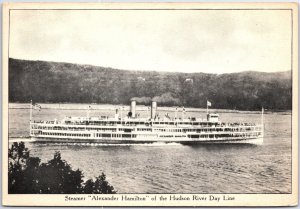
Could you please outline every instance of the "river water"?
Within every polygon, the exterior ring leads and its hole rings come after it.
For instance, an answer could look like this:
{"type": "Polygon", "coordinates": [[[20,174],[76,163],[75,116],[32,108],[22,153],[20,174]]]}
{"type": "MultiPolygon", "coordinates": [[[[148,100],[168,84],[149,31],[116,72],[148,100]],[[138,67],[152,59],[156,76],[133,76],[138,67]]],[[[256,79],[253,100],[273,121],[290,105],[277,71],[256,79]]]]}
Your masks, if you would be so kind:
{"type": "MultiPolygon", "coordinates": [[[[83,171],[85,178],[93,178],[104,172],[111,185],[120,193],[291,193],[291,113],[269,113],[264,115],[265,127],[264,145],[239,145],[235,144],[211,145],[198,145],[188,146],[175,143],[169,144],[114,145],[104,145],[41,143],[25,142],[32,156],[40,157],[43,163],[51,159],[56,151],[60,151],[63,159],[70,163],[73,169],[79,169],[83,171]]],[[[28,104],[10,104],[9,113],[9,141],[28,141],[29,127],[29,113],[28,104]]],[[[42,105],[43,109],[33,111],[35,120],[59,120],[66,116],[86,116],[85,105],[42,105]]],[[[220,120],[226,122],[251,122],[260,123],[261,114],[253,112],[243,112],[221,111],[220,120]]],[[[91,116],[107,115],[113,116],[115,107],[110,105],[99,105],[89,112],[91,116]]],[[[205,117],[205,110],[186,108],[185,117],[205,117]]],[[[137,111],[142,117],[149,114],[146,107],[138,107],[137,111]]],[[[174,108],[158,108],[159,114],[163,115],[169,110],[174,112],[174,108]]],[[[171,111],[169,115],[174,115],[171,111]]]]}

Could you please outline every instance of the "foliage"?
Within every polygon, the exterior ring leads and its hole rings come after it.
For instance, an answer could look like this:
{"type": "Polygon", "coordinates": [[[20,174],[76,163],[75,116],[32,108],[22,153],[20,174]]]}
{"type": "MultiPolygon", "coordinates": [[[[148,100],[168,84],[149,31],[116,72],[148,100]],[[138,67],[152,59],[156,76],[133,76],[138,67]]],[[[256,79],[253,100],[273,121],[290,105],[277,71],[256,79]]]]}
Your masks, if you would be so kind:
{"type": "Polygon", "coordinates": [[[114,190],[114,188],[110,185],[109,184],[105,179],[106,179],[106,177],[104,173],[103,173],[97,177],[96,176],[96,180],[94,181],[91,179],[87,180],[84,185],[83,190],[84,193],[87,194],[108,194],[115,193],[114,190]]]}
{"type": "Polygon", "coordinates": [[[73,170],[67,162],[61,159],[61,155],[58,151],[54,154],[54,158],[46,163],[41,163],[41,160],[37,157],[30,157],[30,154],[23,141],[19,143],[14,142],[8,152],[9,161],[8,176],[8,190],[10,194],[107,194],[116,193],[113,187],[106,180],[105,174],[103,173],[94,181],[90,179],[83,183],[83,173],[79,170],[73,170]]]}
{"type": "Polygon", "coordinates": [[[292,106],[292,92],[291,71],[274,73],[248,72],[225,74],[185,73],[150,72],[142,71],[129,71],[85,65],[38,61],[30,61],[13,59],[9,59],[9,102],[29,102],[31,99],[36,102],[55,103],[61,102],[70,103],[96,103],[119,104],[129,104],[131,98],[135,97],[140,98],[141,104],[145,104],[149,105],[149,100],[154,99],[158,101],[159,105],[174,106],[197,107],[206,107],[206,100],[208,100],[213,104],[212,108],[217,108],[247,110],[259,110],[263,105],[266,109],[273,110],[289,110],[292,106]]]}

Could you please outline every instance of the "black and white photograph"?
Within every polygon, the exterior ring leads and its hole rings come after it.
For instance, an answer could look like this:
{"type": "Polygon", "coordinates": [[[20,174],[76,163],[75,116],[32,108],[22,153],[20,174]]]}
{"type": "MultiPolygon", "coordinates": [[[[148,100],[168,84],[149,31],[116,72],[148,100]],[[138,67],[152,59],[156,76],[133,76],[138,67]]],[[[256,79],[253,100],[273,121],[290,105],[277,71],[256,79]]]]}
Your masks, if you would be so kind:
{"type": "Polygon", "coordinates": [[[230,206],[296,205],[298,184],[297,164],[298,112],[298,71],[297,67],[298,5],[293,3],[211,4],[192,3],[104,4],[12,4],[4,4],[3,69],[3,187],[4,205],[73,206],[230,206]],[[33,197],[38,198],[37,203],[29,202],[33,197]]]}

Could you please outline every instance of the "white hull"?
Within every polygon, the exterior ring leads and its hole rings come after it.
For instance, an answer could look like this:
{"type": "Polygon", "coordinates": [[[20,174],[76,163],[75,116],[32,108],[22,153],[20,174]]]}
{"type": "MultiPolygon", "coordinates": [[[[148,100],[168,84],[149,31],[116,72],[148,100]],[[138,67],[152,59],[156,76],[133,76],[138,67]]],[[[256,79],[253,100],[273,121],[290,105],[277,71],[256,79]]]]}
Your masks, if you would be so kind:
{"type": "Polygon", "coordinates": [[[194,144],[221,144],[225,143],[230,144],[252,144],[259,145],[263,144],[263,137],[253,138],[233,138],[205,139],[200,139],[178,138],[171,139],[157,138],[153,139],[149,138],[145,139],[140,138],[127,138],[119,139],[103,138],[99,139],[95,138],[85,138],[87,139],[81,138],[63,138],[41,137],[32,137],[33,142],[34,141],[41,142],[60,142],[83,143],[93,143],[116,144],[125,144],[148,143],[158,143],[156,142],[165,143],[171,143],[194,144]]]}

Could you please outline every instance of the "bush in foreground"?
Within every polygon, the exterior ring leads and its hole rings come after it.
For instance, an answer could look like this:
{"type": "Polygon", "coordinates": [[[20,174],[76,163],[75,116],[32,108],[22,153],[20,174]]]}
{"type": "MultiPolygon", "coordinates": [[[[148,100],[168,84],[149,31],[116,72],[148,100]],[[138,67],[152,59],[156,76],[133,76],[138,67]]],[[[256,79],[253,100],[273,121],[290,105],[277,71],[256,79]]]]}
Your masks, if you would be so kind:
{"type": "Polygon", "coordinates": [[[21,143],[14,142],[8,152],[9,161],[8,176],[8,192],[11,194],[111,194],[116,193],[113,186],[112,186],[106,181],[106,177],[104,173],[100,174],[95,180],[90,179],[85,182],[83,180],[83,173],[78,169],[74,171],[66,161],[61,159],[61,154],[58,152],[55,153],[53,159],[52,159],[46,163],[42,163],[39,157],[30,157],[30,152],[25,146],[24,142],[19,142],[21,143]]]}

